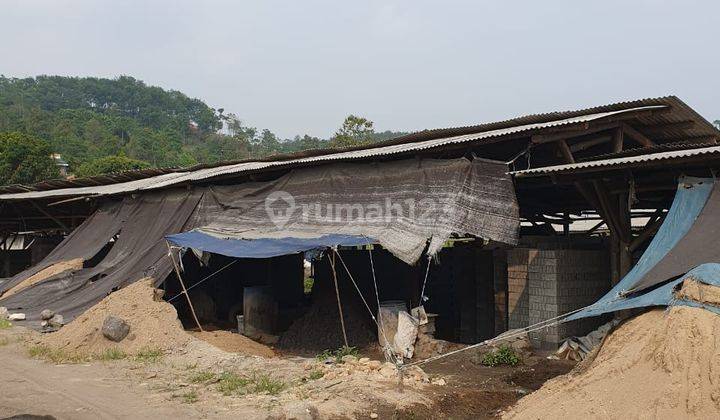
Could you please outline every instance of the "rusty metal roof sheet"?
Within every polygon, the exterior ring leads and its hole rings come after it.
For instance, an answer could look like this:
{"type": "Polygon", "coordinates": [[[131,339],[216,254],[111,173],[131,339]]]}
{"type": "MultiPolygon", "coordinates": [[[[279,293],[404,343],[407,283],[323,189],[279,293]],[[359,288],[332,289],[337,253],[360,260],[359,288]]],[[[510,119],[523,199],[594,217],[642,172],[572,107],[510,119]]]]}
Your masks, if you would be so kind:
{"type": "Polygon", "coordinates": [[[664,162],[672,160],[707,155],[720,155],[720,146],[712,146],[708,147],[654,153],[635,156],[617,158],[598,160],[569,164],[549,166],[510,172],[511,175],[520,178],[524,177],[543,176],[568,172],[574,172],[593,168],[598,169],[602,169],[610,167],[622,167],[638,163],[660,161],[664,162]]]}
{"type": "Polygon", "coordinates": [[[663,104],[596,113],[540,123],[534,123],[474,133],[415,142],[394,144],[371,148],[343,151],[315,156],[285,160],[263,161],[253,161],[179,172],[172,172],[143,179],[106,185],[66,188],[41,191],[34,191],[0,194],[0,200],[15,200],[57,197],[111,195],[157,189],[185,183],[192,183],[226,175],[259,171],[267,169],[289,167],[311,163],[357,160],[367,158],[385,156],[438,148],[448,145],[464,143],[546,128],[562,126],[593,121],[625,113],[664,108],[663,104]]]}

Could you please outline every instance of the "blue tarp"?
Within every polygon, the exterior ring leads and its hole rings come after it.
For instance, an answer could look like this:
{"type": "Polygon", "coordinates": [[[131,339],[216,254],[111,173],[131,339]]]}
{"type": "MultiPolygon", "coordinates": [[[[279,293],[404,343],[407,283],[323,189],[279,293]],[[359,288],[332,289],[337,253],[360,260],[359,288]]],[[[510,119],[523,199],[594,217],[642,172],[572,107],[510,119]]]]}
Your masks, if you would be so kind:
{"type": "Polygon", "coordinates": [[[315,238],[264,238],[248,240],[244,239],[223,239],[200,232],[190,231],[166,236],[167,240],[173,245],[183,248],[188,248],[238,258],[267,258],[304,252],[308,252],[336,246],[361,246],[376,243],[373,239],[364,236],[342,235],[337,234],[325,235],[315,238]]]}
{"type": "Polygon", "coordinates": [[[638,307],[667,304],[668,295],[659,288],[646,293],[642,291],[633,294],[632,292],[644,278],[678,243],[689,231],[702,211],[713,189],[714,183],[713,179],[682,177],[675,197],[670,209],[662,225],[648,247],[632,270],[604,296],[589,308],[571,316],[566,320],[572,320],[591,316],[595,316],[614,311],[638,307]]]}

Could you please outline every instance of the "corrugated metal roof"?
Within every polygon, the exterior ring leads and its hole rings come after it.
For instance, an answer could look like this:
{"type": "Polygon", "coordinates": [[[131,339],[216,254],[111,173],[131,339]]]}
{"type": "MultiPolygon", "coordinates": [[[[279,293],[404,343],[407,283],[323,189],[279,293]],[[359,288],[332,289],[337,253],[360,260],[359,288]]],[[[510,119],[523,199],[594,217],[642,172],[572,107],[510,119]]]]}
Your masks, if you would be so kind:
{"type": "Polygon", "coordinates": [[[110,195],[157,189],[185,183],[197,182],[225,175],[253,172],[273,168],[290,167],[309,163],[358,160],[367,158],[394,155],[438,148],[448,145],[465,143],[554,127],[578,124],[602,119],[626,113],[667,108],[667,105],[651,105],[583,115],[543,122],[526,124],[474,133],[414,142],[393,144],[378,147],[357,149],[294,159],[267,161],[253,161],[181,172],[173,172],[138,180],[107,185],[56,189],[43,191],[34,191],[0,194],[0,200],[17,200],[62,197],[110,195]]]}
{"type": "Polygon", "coordinates": [[[636,163],[658,161],[666,161],[676,159],[705,155],[716,155],[720,154],[720,146],[711,146],[697,149],[681,150],[647,154],[636,156],[599,160],[569,164],[550,166],[511,172],[509,173],[516,177],[524,177],[541,176],[566,172],[570,172],[592,168],[604,168],[616,166],[623,166],[636,163]]]}

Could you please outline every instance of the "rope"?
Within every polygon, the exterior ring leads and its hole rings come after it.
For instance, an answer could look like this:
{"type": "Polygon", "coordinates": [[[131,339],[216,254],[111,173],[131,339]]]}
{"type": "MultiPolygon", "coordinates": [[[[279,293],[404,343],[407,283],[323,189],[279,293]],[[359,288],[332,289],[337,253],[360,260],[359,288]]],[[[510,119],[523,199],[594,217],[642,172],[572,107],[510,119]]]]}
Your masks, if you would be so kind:
{"type": "Polygon", "coordinates": [[[331,255],[333,257],[328,259],[330,264],[332,268],[333,279],[336,292],[337,303],[339,312],[340,320],[344,341],[345,347],[349,347],[344,321],[343,311],[340,298],[336,272],[335,265],[335,255],[331,255]]]}
{"type": "MultiPolygon", "coordinates": [[[[211,278],[217,274],[224,270],[228,267],[234,264],[240,260],[236,259],[234,260],[223,267],[194,284],[188,288],[187,289],[188,292],[211,278]]],[[[181,292],[166,301],[171,302],[177,298],[183,295],[185,292],[181,292]]]]}
{"type": "Polygon", "coordinates": [[[383,352],[386,360],[397,364],[397,359],[394,354],[394,353],[389,345],[389,341],[385,332],[382,316],[379,315],[380,311],[380,305],[378,288],[375,271],[374,262],[372,254],[372,248],[368,247],[369,256],[376,298],[378,313],[379,323],[376,322],[385,342],[385,346],[383,348],[383,352]]]}
{"type": "MultiPolygon", "coordinates": [[[[354,279],[343,259],[341,255],[337,251],[334,247],[333,250],[339,258],[349,277],[352,283],[359,295],[361,299],[368,311],[372,319],[378,327],[378,328],[382,330],[379,324],[375,315],[369,306],[367,302],[354,279]]],[[[396,360],[395,365],[400,365],[396,360]]],[[[388,342],[386,337],[386,339],[386,345],[388,342]]]]}
{"type": "Polygon", "coordinates": [[[428,279],[430,266],[431,264],[432,258],[429,254],[428,257],[428,262],[422,288],[421,291],[419,304],[422,305],[424,301],[428,300],[425,296],[425,292],[426,284],[428,279]]]}
{"type": "Polygon", "coordinates": [[[575,313],[585,310],[597,305],[597,303],[581,308],[577,309],[523,328],[511,334],[501,335],[497,337],[456,350],[419,361],[406,364],[401,367],[402,369],[412,366],[417,366],[422,365],[472,349],[486,346],[520,336],[524,334],[559,324],[564,321],[564,319],[575,313]]]}

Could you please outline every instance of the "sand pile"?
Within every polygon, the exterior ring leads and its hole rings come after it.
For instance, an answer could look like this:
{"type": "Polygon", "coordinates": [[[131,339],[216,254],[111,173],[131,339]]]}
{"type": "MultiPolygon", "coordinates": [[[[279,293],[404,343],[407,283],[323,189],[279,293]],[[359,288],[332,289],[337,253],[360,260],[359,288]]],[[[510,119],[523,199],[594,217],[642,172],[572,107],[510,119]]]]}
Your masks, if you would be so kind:
{"type": "Polygon", "coordinates": [[[142,279],[111,294],[58,331],[44,337],[45,343],[52,347],[79,354],[98,354],[110,348],[119,348],[130,355],[142,349],[171,349],[185,345],[191,338],[183,329],[174,307],[167,302],[154,300],[151,279],[142,279]],[[102,324],[108,315],[115,315],[125,320],[130,326],[130,334],[118,344],[107,339],[101,333],[102,324]]]}
{"type": "Polygon", "coordinates": [[[4,298],[14,294],[21,290],[40,282],[52,276],[68,271],[75,271],[83,268],[83,258],[78,258],[72,260],[62,261],[49,266],[7,290],[2,296],[4,298]]]}
{"type": "Polygon", "coordinates": [[[720,316],[704,309],[676,306],[666,311],[660,309],[652,310],[627,321],[610,334],[592,362],[575,371],[547,382],[541,389],[524,398],[506,414],[507,418],[649,418],[720,418],[720,316]]]}
{"type": "Polygon", "coordinates": [[[223,330],[216,330],[214,331],[203,331],[205,332],[194,331],[189,333],[194,337],[203,340],[216,347],[227,352],[253,356],[259,356],[269,358],[274,357],[275,353],[271,348],[242,335],[223,330]]]}

